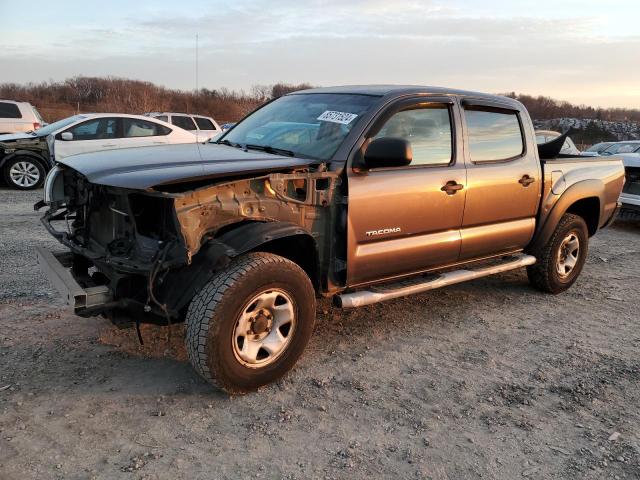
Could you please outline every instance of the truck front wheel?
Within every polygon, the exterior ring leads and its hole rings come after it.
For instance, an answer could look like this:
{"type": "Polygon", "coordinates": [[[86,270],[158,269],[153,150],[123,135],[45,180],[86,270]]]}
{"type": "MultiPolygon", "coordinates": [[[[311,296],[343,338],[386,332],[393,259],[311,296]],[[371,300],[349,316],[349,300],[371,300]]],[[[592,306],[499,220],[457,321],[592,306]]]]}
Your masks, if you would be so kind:
{"type": "Polygon", "coordinates": [[[232,261],[226,269],[220,272],[196,294],[189,307],[186,319],[186,343],[188,355],[193,366],[204,379],[230,393],[243,393],[254,390],[281,377],[292,368],[302,353],[312,334],[315,321],[315,293],[309,277],[299,266],[285,258],[269,253],[256,252],[247,254],[232,261]]]}
{"type": "Polygon", "coordinates": [[[554,232],[548,242],[537,251],[532,253],[537,259],[537,263],[526,268],[530,283],[539,290],[555,294],[565,291],[575,282],[583,267],[587,256],[588,246],[588,231],[587,226],[583,218],[573,214],[565,214],[561,218],[554,232]]]}

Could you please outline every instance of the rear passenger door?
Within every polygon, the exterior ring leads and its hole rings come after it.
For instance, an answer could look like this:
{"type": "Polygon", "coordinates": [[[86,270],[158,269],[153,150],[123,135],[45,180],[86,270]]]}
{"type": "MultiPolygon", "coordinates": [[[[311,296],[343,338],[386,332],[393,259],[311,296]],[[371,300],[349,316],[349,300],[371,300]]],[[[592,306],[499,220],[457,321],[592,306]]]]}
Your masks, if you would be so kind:
{"type": "Polygon", "coordinates": [[[347,230],[348,242],[347,283],[352,286],[377,280],[410,274],[457,261],[460,247],[460,230],[465,200],[466,174],[457,111],[451,98],[421,98],[399,101],[384,111],[365,136],[365,142],[357,155],[361,156],[369,143],[374,139],[384,137],[398,137],[408,140],[412,146],[413,160],[409,166],[363,170],[348,168],[348,213],[347,230]]]}
{"type": "Polygon", "coordinates": [[[144,119],[130,118],[126,117],[122,119],[123,125],[123,136],[117,148],[128,148],[158,145],[163,145],[168,143],[167,135],[171,132],[171,129],[153,121],[144,119]]]}
{"type": "Polygon", "coordinates": [[[59,160],[69,156],[88,152],[118,148],[119,144],[120,130],[120,119],[113,117],[101,117],[87,120],[78,124],[74,125],[59,133],[55,136],[54,147],[55,160],[59,160]],[[73,137],[67,140],[63,140],[63,133],[70,133],[73,137]]]}
{"type": "Polygon", "coordinates": [[[514,251],[524,248],[530,241],[534,232],[536,215],[541,193],[541,167],[534,150],[535,144],[528,145],[526,139],[534,139],[533,132],[525,131],[525,125],[531,125],[527,113],[509,104],[469,98],[462,100],[461,105],[465,128],[465,159],[467,163],[467,191],[461,233],[462,239],[460,261],[514,251]]]}

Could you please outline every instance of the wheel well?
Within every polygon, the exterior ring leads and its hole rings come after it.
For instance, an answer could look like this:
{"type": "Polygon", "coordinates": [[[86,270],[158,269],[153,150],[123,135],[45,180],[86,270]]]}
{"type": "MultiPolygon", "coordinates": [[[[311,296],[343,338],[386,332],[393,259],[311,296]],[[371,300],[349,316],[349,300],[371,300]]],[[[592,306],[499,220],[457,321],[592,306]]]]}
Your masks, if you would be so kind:
{"type": "Polygon", "coordinates": [[[595,234],[598,228],[600,216],[600,201],[596,196],[579,200],[572,204],[566,211],[566,213],[570,213],[582,217],[587,225],[589,234],[591,236],[595,234]]]}
{"type": "Polygon", "coordinates": [[[266,252],[281,256],[290,260],[302,268],[307,274],[311,280],[316,290],[319,288],[318,267],[318,260],[315,242],[309,235],[294,235],[276,239],[262,244],[253,249],[252,251],[266,252]]]}

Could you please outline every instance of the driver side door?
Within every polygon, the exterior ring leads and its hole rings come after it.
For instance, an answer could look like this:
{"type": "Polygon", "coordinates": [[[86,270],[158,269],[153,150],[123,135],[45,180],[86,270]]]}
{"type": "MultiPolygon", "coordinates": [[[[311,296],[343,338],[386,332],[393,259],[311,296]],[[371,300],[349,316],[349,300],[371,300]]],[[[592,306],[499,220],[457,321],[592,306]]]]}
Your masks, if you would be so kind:
{"type": "Polygon", "coordinates": [[[410,142],[413,154],[412,162],[407,167],[367,168],[349,168],[348,173],[348,213],[347,230],[348,240],[347,285],[354,286],[411,274],[456,262],[459,257],[461,242],[461,229],[466,193],[466,171],[462,150],[459,114],[452,99],[421,97],[396,103],[382,114],[367,134],[360,155],[364,155],[365,148],[373,139],[385,137],[402,138],[410,142]]]}

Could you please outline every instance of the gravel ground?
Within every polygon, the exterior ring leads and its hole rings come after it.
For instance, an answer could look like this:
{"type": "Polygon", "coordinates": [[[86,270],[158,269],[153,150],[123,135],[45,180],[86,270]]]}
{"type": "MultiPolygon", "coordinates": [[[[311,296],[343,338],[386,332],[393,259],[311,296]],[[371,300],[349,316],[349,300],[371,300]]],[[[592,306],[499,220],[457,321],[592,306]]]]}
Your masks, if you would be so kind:
{"type": "Polygon", "coordinates": [[[35,266],[33,247],[39,244],[57,248],[30,207],[42,194],[0,190],[0,421],[0,479],[48,478],[148,479],[283,478],[566,479],[640,478],[640,319],[637,312],[640,305],[640,222],[620,222],[594,237],[585,270],[573,289],[556,297],[542,294],[529,288],[524,272],[513,272],[354,311],[342,312],[321,301],[316,331],[307,352],[293,372],[276,384],[244,397],[230,397],[208,387],[185,362],[182,326],[174,326],[169,347],[164,329],[144,327],[145,347],[139,347],[132,330],[117,330],[101,319],[83,319],[72,317],[35,266]]]}

